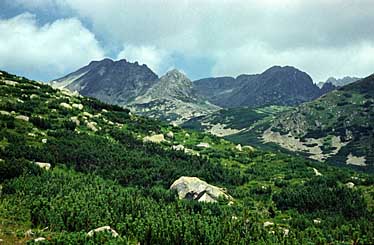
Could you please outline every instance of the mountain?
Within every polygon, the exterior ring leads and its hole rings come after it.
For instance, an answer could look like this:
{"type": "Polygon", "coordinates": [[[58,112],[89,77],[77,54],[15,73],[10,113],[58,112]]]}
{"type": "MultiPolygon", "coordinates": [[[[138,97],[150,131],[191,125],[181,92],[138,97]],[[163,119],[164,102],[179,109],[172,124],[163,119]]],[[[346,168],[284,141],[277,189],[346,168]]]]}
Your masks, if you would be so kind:
{"type": "Polygon", "coordinates": [[[281,114],[264,132],[262,137],[265,142],[272,142],[292,151],[304,152],[311,158],[322,161],[326,160],[342,165],[350,164],[363,169],[373,169],[374,165],[374,75],[342,87],[311,102],[303,104],[288,112],[281,114]]]}
{"type": "Polygon", "coordinates": [[[208,94],[208,100],[214,104],[226,108],[248,106],[254,107],[270,105],[296,105],[318,98],[322,93],[318,87],[313,82],[311,78],[308,74],[290,66],[281,67],[275,66],[270,68],[261,74],[255,75],[241,75],[235,78],[215,78],[198,80],[194,82],[195,90],[203,96],[208,94]]]}
{"type": "Polygon", "coordinates": [[[344,86],[359,80],[362,78],[354,77],[347,76],[339,79],[332,77],[328,78],[325,83],[330,83],[338,87],[344,86]]]}
{"type": "Polygon", "coordinates": [[[219,109],[219,107],[212,105],[194,91],[192,82],[186,75],[175,69],[168,72],[160,78],[159,82],[155,84],[143,95],[138,97],[132,102],[128,106],[141,115],[147,116],[164,120],[174,123],[179,124],[193,117],[195,117],[208,114],[219,109]]]}
{"type": "MultiPolygon", "coordinates": [[[[326,241],[335,244],[357,243],[374,244],[373,204],[374,180],[373,175],[328,165],[276,152],[268,152],[239,145],[211,135],[184,129],[132,114],[127,109],[73,93],[65,89],[54,89],[48,85],[0,71],[0,231],[1,243],[10,244],[40,243],[45,244],[293,244],[316,244],[326,241]]],[[[357,93],[369,89],[372,83],[348,89],[357,93]]]]}
{"type": "Polygon", "coordinates": [[[145,65],[139,65],[137,62],[133,63],[128,62],[124,59],[116,61],[109,59],[104,59],[100,61],[93,61],[86,66],[61,78],[52,81],[51,86],[58,88],[66,88],[72,91],[78,91],[81,95],[93,97],[105,102],[120,105],[124,105],[131,101],[136,97],[144,93],[153,85],[158,81],[158,76],[150,69],[145,65]]]}
{"type": "Polygon", "coordinates": [[[338,88],[339,87],[330,82],[326,82],[325,84],[324,82],[321,88],[321,90],[322,94],[325,94],[330,92],[338,88]]]}

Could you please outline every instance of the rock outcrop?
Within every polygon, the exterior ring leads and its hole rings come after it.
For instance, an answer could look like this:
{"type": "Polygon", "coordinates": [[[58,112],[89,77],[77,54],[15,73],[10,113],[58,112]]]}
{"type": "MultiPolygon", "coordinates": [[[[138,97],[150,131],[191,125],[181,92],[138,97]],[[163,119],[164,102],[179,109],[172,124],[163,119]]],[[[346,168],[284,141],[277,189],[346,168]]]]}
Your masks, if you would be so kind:
{"type": "Polygon", "coordinates": [[[102,232],[106,231],[111,233],[113,237],[118,237],[119,235],[116,231],[109,226],[102,226],[104,227],[100,227],[92,230],[87,233],[88,238],[89,237],[91,237],[95,234],[94,233],[102,232]]]}
{"type": "Polygon", "coordinates": [[[182,176],[173,183],[170,188],[172,190],[176,190],[180,199],[184,199],[195,200],[201,202],[217,202],[219,197],[223,197],[230,200],[233,199],[231,196],[226,193],[225,189],[221,188],[211,185],[204,181],[196,177],[192,177],[182,176]]]}

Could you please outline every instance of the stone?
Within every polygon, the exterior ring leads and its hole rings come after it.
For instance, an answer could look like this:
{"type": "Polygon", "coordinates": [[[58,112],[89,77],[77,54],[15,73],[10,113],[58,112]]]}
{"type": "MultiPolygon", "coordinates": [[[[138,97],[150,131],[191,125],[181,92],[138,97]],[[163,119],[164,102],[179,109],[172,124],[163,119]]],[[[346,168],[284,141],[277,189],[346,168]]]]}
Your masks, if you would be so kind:
{"type": "Polygon", "coordinates": [[[95,234],[94,233],[100,232],[107,231],[111,233],[113,237],[118,237],[119,235],[116,231],[109,226],[102,226],[104,227],[100,227],[92,230],[87,233],[88,238],[89,237],[91,237],[95,234]]]}
{"type": "Polygon", "coordinates": [[[97,124],[96,122],[87,122],[87,127],[91,130],[95,132],[98,131],[97,124]]]}
{"type": "Polygon", "coordinates": [[[263,226],[266,227],[275,225],[274,224],[274,223],[269,221],[265,221],[267,222],[264,222],[263,226]]]}
{"type": "Polygon", "coordinates": [[[313,168],[313,170],[315,174],[315,176],[322,176],[322,174],[315,168],[313,168]]]}
{"type": "Polygon", "coordinates": [[[59,104],[61,105],[60,106],[66,109],[72,109],[72,106],[70,104],[63,102],[59,104]]]}
{"type": "Polygon", "coordinates": [[[76,103],[72,104],[72,107],[78,109],[78,110],[82,110],[84,106],[82,105],[84,104],[74,104],[76,103]]]}
{"type": "Polygon", "coordinates": [[[158,135],[148,136],[147,136],[143,138],[143,142],[147,142],[160,143],[164,141],[165,141],[164,135],[162,134],[156,134],[158,135]]]}
{"type": "Polygon", "coordinates": [[[80,125],[80,121],[79,121],[78,117],[74,116],[75,117],[71,117],[70,120],[76,124],[78,127],[80,125]]]}
{"type": "Polygon", "coordinates": [[[355,184],[352,182],[347,182],[345,185],[349,188],[351,189],[354,188],[355,184]]]}
{"type": "Polygon", "coordinates": [[[318,218],[319,219],[313,219],[313,223],[316,224],[320,224],[321,222],[322,221],[318,218]]]}
{"type": "Polygon", "coordinates": [[[179,199],[184,199],[195,200],[201,202],[217,202],[219,197],[223,197],[229,200],[234,199],[226,193],[225,189],[221,188],[211,185],[204,181],[196,177],[192,177],[182,176],[173,183],[170,188],[172,190],[176,190],[178,194],[179,199]]]}
{"type": "Polygon", "coordinates": [[[209,148],[210,147],[209,143],[206,143],[202,142],[197,145],[195,146],[202,148],[209,148]]]}
{"type": "Polygon", "coordinates": [[[35,239],[34,238],[34,242],[39,242],[44,241],[47,239],[43,237],[39,237],[35,239]]]}
{"type": "Polygon", "coordinates": [[[169,138],[174,138],[174,135],[172,131],[169,132],[165,135],[169,138]]]}
{"type": "Polygon", "coordinates": [[[29,121],[29,117],[27,116],[21,115],[19,115],[14,118],[28,122],[29,121]]]}
{"type": "Polygon", "coordinates": [[[51,168],[51,164],[49,163],[39,162],[35,162],[36,166],[37,165],[41,168],[46,169],[44,170],[49,170],[51,168]]]}
{"type": "Polygon", "coordinates": [[[239,144],[235,147],[238,151],[242,151],[242,147],[241,144],[239,144]]]}
{"type": "Polygon", "coordinates": [[[35,94],[31,94],[33,95],[30,95],[30,99],[35,99],[39,97],[39,96],[35,94]]]}
{"type": "Polygon", "coordinates": [[[10,115],[12,114],[7,111],[0,110],[0,115],[10,115]]]}
{"type": "Polygon", "coordinates": [[[46,144],[47,143],[47,139],[42,139],[42,143],[46,144]]]}
{"type": "Polygon", "coordinates": [[[85,116],[89,118],[94,116],[92,114],[85,111],[84,113],[83,111],[83,116],[85,116]]]}
{"type": "Polygon", "coordinates": [[[172,148],[173,150],[180,151],[184,151],[185,147],[183,145],[179,144],[180,145],[173,145],[172,148]]]}

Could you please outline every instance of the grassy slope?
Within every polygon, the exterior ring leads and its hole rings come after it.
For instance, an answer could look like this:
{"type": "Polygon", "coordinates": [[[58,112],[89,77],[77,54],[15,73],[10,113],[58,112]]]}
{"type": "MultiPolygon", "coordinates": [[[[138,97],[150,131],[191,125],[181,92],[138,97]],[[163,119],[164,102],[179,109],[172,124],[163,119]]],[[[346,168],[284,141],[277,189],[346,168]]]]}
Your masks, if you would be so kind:
{"type": "Polygon", "coordinates": [[[108,240],[118,243],[161,243],[193,242],[212,243],[223,242],[236,243],[240,241],[274,243],[298,241],[302,242],[337,241],[350,243],[359,237],[362,241],[373,242],[373,186],[373,177],[348,170],[330,167],[283,154],[252,150],[237,151],[233,143],[207,134],[186,130],[141,117],[130,115],[128,111],[115,106],[103,104],[96,100],[67,94],[62,91],[54,90],[48,86],[7,74],[3,72],[2,80],[16,80],[15,86],[0,82],[1,101],[0,159],[1,183],[3,188],[0,200],[0,237],[9,243],[23,242],[39,236],[47,237],[51,242],[89,242],[84,232],[102,225],[110,225],[120,233],[120,238],[114,240],[106,236],[93,238],[92,242],[101,243],[108,240]],[[205,204],[177,200],[175,193],[168,191],[170,184],[181,175],[197,176],[213,184],[227,188],[236,201],[234,205],[228,207],[225,202],[218,204],[205,204]],[[317,210],[303,210],[303,207],[283,208],[289,198],[297,198],[297,190],[306,188],[319,179],[324,181],[316,187],[316,198],[322,200],[332,190],[337,190],[333,194],[340,198],[357,197],[354,203],[360,204],[363,212],[352,218],[347,216],[344,210],[334,210],[336,205],[330,204],[317,210]],[[143,144],[141,138],[152,133],[166,133],[172,131],[175,137],[161,144],[143,144]],[[193,156],[171,150],[171,145],[182,144],[201,156],[193,156]],[[50,162],[54,170],[47,172],[35,166],[32,161],[50,162]],[[60,103],[83,104],[83,109],[64,109],[60,103]],[[355,182],[355,190],[348,190],[343,184],[349,181],[355,182]],[[209,143],[211,148],[199,148],[195,145],[201,142],[209,143]],[[264,228],[264,221],[273,221],[277,226],[264,228]],[[314,177],[313,167],[323,173],[323,177],[314,177]],[[19,115],[29,116],[29,122],[17,119],[19,115]],[[312,223],[317,216],[324,221],[319,225],[312,223]],[[77,117],[81,125],[71,123],[71,117],[77,117]],[[29,237],[23,234],[31,228],[35,234],[29,237]],[[288,236],[283,235],[283,229],[291,229],[288,236]],[[94,131],[89,126],[93,121],[98,131],[94,131]],[[280,196],[283,201],[274,202],[274,196],[280,196]],[[354,230],[359,224],[361,229],[354,230]],[[276,234],[269,233],[272,229],[276,234]]]}

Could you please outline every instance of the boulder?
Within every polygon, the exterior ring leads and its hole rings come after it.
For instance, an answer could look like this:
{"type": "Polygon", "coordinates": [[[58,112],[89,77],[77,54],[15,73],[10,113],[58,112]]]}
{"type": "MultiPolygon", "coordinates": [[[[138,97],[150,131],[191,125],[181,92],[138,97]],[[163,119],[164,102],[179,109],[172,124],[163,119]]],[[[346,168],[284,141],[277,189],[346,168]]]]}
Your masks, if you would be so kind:
{"type": "Polygon", "coordinates": [[[47,239],[43,237],[39,237],[35,239],[34,238],[34,242],[39,242],[44,241],[47,239]]]}
{"type": "Polygon", "coordinates": [[[173,137],[174,139],[174,135],[172,131],[168,132],[166,135],[167,137],[172,139],[173,137]]]}
{"type": "Polygon", "coordinates": [[[202,142],[197,145],[195,146],[202,148],[209,148],[210,147],[209,143],[206,143],[202,142]]]}
{"type": "Polygon", "coordinates": [[[315,174],[315,176],[322,176],[322,174],[315,168],[313,168],[313,170],[315,174]]]}
{"type": "Polygon", "coordinates": [[[183,145],[179,144],[180,145],[173,145],[172,148],[173,150],[180,151],[184,151],[185,147],[183,145]]]}
{"type": "Polygon", "coordinates": [[[321,219],[317,218],[318,219],[313,219],[313,223],[316,224],[320,224],[321,223],[321,219]]]}
{"type": "Polygon", "coordinates": [[[27,121],[29,121],[29,117],[24,115],[19,115],[14,118],[21,120],[29,122],[27,121]]]}
{"type": "Polygon", "coordinates": [[[264,222],[263,226],[266,227],[275,225],[274,224],[274,223],[269,221],[265,221],[267,222],[264,222]]]}
{"type": "Polygon", "coordinates": [[[12,115],[7,111],[6,111],[0,110],[0,115],[12,115]]]}
{"type": "Polygon", "coordinates": [[[47,143],[47,139],[43,138],[45,139],[42,139],[42,143],[46,144],[47,143]]]}
{"type": "Polygon", "coordinates": [[[49,170],[51,168],[51,164],[49,163],[39,162],[35,162],[36,166],[37,165],[41,168],[46,169],[44,170],[49,170]]]}
{"type": "Polygon", "coordinates": [[[242,151],[242,147],[241,144],[239,144],[235,147],[238,151],[242,151]]]}
{"type": "Polygon", "coordinates": [[[231,196],[226,193],[225,189],[221,188],[211,185],[204,181],[196,177],[192,177],[182,176],[173,183],[170,188],[172,190],[176,190],[178,194],[179,199],[184,199],[195,200],[203,202],[217,202],[218,198],[222,196],[223,197],[230,200],[233,199],[231,196]]]}
{"type": "Polygon", "coordinates": [[[88,122],[86,123],[88,128],[93,131],[95,132],[98,131],[97,124],[96,122],[88,122]]]}
{"type": "Polygon", "coordinates": [[[80,125],[80,121],[79,121],[78,117],[74,116],[69,119],[76,124],[78,127],[80,125]]]}
{"type": "Polygon", "coordinates": [[[355,184],[352,182],[347,182],[345,185],[349,188],[351,189],[354,188],[355,184]]]}
{"type": "Polygon", "coordinates": [[[66,109],[72,109],[72,106],[70,104],[63,102],[59,104],[61,105],[60,106],[66,109]]]}
{"type": "Polygon", "coordinates": [[[76,103],[72,104],[72,107],[78,109],[78,110],[82,110],[83,108],[83,104],[74,104],[76,103]]]}
{"type": "Polygon", "coordinates": [[[104,227],[100,227],[92,230],[87,233],[87,236],[91,237],[95,234],[94,233],[100,232],[107,231],[111,233],[113,237],[118,237],[119,235],[116,231],[109,226],[102,226],[104,227]]]}
{"type": "Polygon", "coordinates": [[[143,142],[147,142],[160,143],[164,141],[165,141],[164,135],[162,134],[156,134],[158,135],[148,136],[147,136],[143,138],[143,142]]]}

